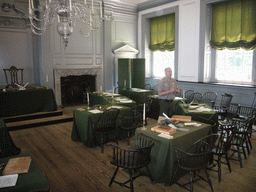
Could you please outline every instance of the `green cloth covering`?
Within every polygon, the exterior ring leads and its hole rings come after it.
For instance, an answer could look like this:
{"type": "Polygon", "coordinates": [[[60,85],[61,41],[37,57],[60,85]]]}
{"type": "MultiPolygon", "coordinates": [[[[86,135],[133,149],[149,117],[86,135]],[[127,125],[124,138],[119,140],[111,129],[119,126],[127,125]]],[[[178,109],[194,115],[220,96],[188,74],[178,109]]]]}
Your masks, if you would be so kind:
{"type": "MultiPolygon", "coordinates": [[[[49,189],[48,185],[48,181],[44,174],[37,165],[32,156],[32,160],[29,168],[29,172],[27,173],[19,174],[18,177],[17,181],[16,186],[12,187],[2,188],[0,188],[0,192],[7,192],[11,191],[16,192],[28,192],[33,190],[42,189],[46,190],[49,189]]],[[[2,163],[7,163],[9,159],[14,158],[20,157],[31,156],[30,154],[23,154],[16,156],[12,156],[8,158],[1,158],[0,161],[2,163]]],[[[2,175],[3,168],[1,171],[1,177],[2,175]]]]}
{"type": "Polygon", "coordinates": [[[150,42],[149,49],[152,51],[174,51],[175,49],[175,13],[173,13],[173,14],[156,17],[150,19],[150,42]]]}
{"type": "Polygon", "coordinates": [[[151,154],[151,163],[149,164],[149,168],[153,177],[155,183],[165,183],[166,186],[170,183],[176,167],[175,163],[176,159],[175,150],[172,148],[175,147],[185,150],[189,148],[192,144],[201,138],[211,133],[211,125],[202,123],[200,127],[189,126],[185,127],[191,130],[187,132],[178,131],[173,135],[173,139],[168,139],[157,136],[161,133],[158,133],[151,131],[151,128],[156,126],[158,124],[147,126],[145,131],[140,128],[138,128],[135,133],[135,146],[138,139],[138,134],[141,133],[146,136],[151,138],[156,142],[152,149],[151,154]]]}
{"type": "MultiPolygon", "coordinates": [[[[151,95],[150,97],[152,98],[152,102],[149,114],[149,117],[154,119],[158,119],[159,115],[159,100],[158,95],[151,95]]],[[[178,114],[178,105],[181,101],[184,98],[179,97],[175,97],[175,98],[172,103],[169,103],[173,105],[173,110],[172,110],[174,115],[177,114],[178,114]]],[[[162,114],[161,116],[163,116],[162,114]]]]}
{"type": "Polygon", "coordinates": [[[141,101],[139,100],[143,97],[151,96],[153,94],[153,90],[148,90],[142,89],[133,88],[129,89],[124,89],[120,90],[120,94],[122,94],[122,95],[127,97],[135,101],[141,101]]]}
{"type": "Polygon", "coordinates": [[[124,103],[116,101],[115,98],[119,98],[119,97],[125,99],[125,98],[128,99],[127,97],[121,95],[117,96],[114,97],[114,99],[113,100],[111,95],[107,95],[99,93],[90,93],[89,96],[89,103],[90,107],[94,106],[95,105],[120,105],[130,107],[132,107],[136,105],[136,103],[137,102],[133,101],[130,103],[124,103]]]}
{"type": "MultiPolygon", "coordinates": [[[[206,119],[212,118],[210,119],[213,120],[215,122],[215,126],[212,127],[212,131],[213,133],[217,133],[218,129],[218,116],[217,112],[216,112],[213,110],[208,112],[194,113],[189,112],[189,110],[192,110],[188,108],[184,108],[184,104],[180,103],[178,105],[178,114],[180,115],[191,116],[192,120],[197,121],[201,121],[200,117],[202,117],[206,119]]],[[[208,105],[204,104],[204,107],[211,109],[208,105]]]]}
{"type": "MultiPolygon", "coordinates": [[[[82,111],[76,109],[76,110],[73,111],[73,127],[72,131],[71,136],[72,141],[75,141],[82,142],[84,146],[90,147],[94,147],[92,127],[91,120],[97,121],[101,114],[102,113],[99,113],[95,114],[91,113],[86,109],[82,111]]],[[[116,125],[116,129],[114,135],[115,135],[117,139],[122,139],[126,137],[127,137],[127,131],[120,129],[119,122],[119,118],[116,125]]],[[[121,106],[123,107],[118,110],[120,110],[119,117],[125,114],[130,108],[131,107],[121,106]]],[[[111,106],[109,105],[100,105],[104,108],[111,106]]]]}
{"type": "Polygon", "coordinates": [[[15,155],[18,155],[20,152],[21,151],[20,148],[16,147],[16,146],[13,141],[9,133],[3,120],[4,119],[0,119],[0,151],[0,158],[7,157],[15,155]]]}
{"type": "Polygon", "coordinates": [[[211,41],[211,45],[214,49],[221,50],[226,48],[231,49],[237,49],[242,48],[248,50],[252,50],[256,48],[256,0],[231,0],[227,1],[218,3],[212,5],[212,24],[211,41]]]}
{"type": "Polygon", "coordinates": [[[53,111],[57,110],[57,106],[54,94],[52,89],[49,89],[41,87],[40,88],[36,88],[25,90],[20,90],[14,89],[6,92],[0,91],[0,117],[7,117],[21,115],[34,113],[39,112],[46,112],[53,111]]]}

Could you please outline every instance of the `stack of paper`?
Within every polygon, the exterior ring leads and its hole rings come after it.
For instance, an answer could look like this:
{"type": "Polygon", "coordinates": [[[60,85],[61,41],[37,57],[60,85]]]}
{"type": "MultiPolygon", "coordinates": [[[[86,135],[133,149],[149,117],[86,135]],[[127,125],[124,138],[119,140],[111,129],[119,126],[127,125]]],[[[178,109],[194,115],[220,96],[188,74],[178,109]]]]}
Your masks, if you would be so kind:
{"type": "Polygon", "coordinates": [[[103,113],[103,111],[95,109],[93,110],[87,110],[91,113],[95,113],[93,114],[102,113],[103,113]]]}
{"type": "Polygon", "coordinates": [[[10,175],[0,176],[0,188],[11,187],[15,186],[18,178],[18,174],[12,174],[10,175]]]}

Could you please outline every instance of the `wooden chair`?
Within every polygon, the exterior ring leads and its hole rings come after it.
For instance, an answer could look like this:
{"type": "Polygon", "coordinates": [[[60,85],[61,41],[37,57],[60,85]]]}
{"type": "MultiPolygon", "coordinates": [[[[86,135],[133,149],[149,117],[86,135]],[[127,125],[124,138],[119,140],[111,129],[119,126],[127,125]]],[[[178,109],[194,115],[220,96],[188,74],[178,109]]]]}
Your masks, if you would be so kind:
{"type": "Polygon", "coordinates": [[[212,191],[214,190],[213,189],[211,181],[209,175],[207,171],[207,166],[208,166],[211,155],[211,151],[212,149],[211,145],[210,145],[202,140],[200,140],[196,142],[186,151],[176,148],[174,148],[176,153],[177,159],[177,167],[170,184],[175,183],[181,187],[191,191],[192,192],[193,190],[193,183],[194,183],[199,180],[202,180],[206,182],[210,185],[212,191]],[[189,182],[182,184],[177,181],[177,173],[179,169],[183,170],[184,171],[189,172],[189,182]],[[200,175],[199,176],[199,171],[203,169],[204,170],[207,178],[206,179],[200,175]],[[190,188],[187,187],[187,185],[190,185],[190,188]]]}
{"type": "Polygon", "coordinates": [[[10,88],[8,87],[11,86],[14,88],[19,87],[15,84],[22,85],[23,85],[23,69],[19,69],[14,66],[11,66],[10,69],[3,69],[5,74],[6,80],[7,85],[6,88],[10,88]],[[9,79],[10,81],[7,80],[9,79]]]}
{"type": "Polygon", "coordinates": [[[217,141],[212,150],[212,157],[211,161],[212,163],[210,167],[208,168],[212,171],[214,171],[218,172],[218,177],[220,183],[221,180],[221,164],[226,164],[228,167],[230,172],[231,172],[231,168],[229,160],[228,153],[230,149],[231,145],[231,142],[235,133],[235,126],[231,125],[220,125],[219,130],[219,137],[217,141]],[[221,160],[223,156],[225,157],[226,161],[226,162],[221,161],[221,160]],[[216,170],[213,168],[217,166],[219,168],[216,170]],[[214,157],[217,156],[217,158],[214,157]]]}
{"type": "MultiPolygon", "coordinates": [[[[111,108],[103,111],[103,112],[99,118],[98,121],[91,121],[93,130],[94,142],[97,146],[98,143],[102,149],[102,154],[104,151],[104,144],[110,141],[109,139],[109,135],[111,134],[114,135],[117,119],[120,110],[116,108],[111,108]],[[101,138],[97,138],[98,135],[101,138]],[[101,141],[98,141],[99,140],[101,141]]],[[[117,142],[115,139],[113,140],[117,142]]]]}
{"type": "Polygon", "coordinates": [[[205,103],[206,104],[212,108],[216,105],[215,104],[218,94],[215,92],[205,92],[203,95],[201,103],[205,103]]]}
{"type": "Polygon", "coordinates": [[[187,90],[185,93],[186,102],[189,103],[191,103],[193,101],[194,97],[194,90],[187,90]]]}
{"type": "Polygon", "coordinates": [[[222,98],[219,106],[216,106],[214,107],[216,111],[217,111],[220,117],[220,119],[223,119],[227,117],[228,112],[233,96],[232,94],[228,94],[226,93],[222,95],[222,98]]]}
{"type": "Polygon", "coordinates": [[[111,162],[110,163],[116,166],[118,166],[117,167],[110,181],[109,186],[111,186],[113,182],[130,189],[131,191],[132,192],[134,191],[133,182],[137,177],[144,175],[144,173],[139,171],[141,170],[140,169],[145,167],[147,171],[147,175],[151,180],[152,184],[153,183],[153,179],[149,169],[148,165],[151,161],[151,155],[150,157],[151,150],[154,145],[154,141],[151,139],[139,134],[138,137],[138,141],[137,144],[139,145],[134,147],[136,148],[129,148],[129,149],[113,144],[112,143],[113,149],[113,158],[111,162]],[[122,183],[114,180],[120,167],[128,170],[130,176],[129,180],[126,181],[122,183]],[[130,182],[130,186],[126,185],[130,182]],[[133,174],[135,172],[136,176],[133,174]]]}
{"type": "Polygon", "coordinates": [[[124,115],[120,116],[119,120],[120,128],[126,131],[128,135],[127,134],[128,141],[128,145],[130,145],[130,136],[134,135],[136,129],[138,128],[140,120],[141,120],[141,115],[136,108],[131,108],[131,109],[127,111],[124,115]]]}
{"type": "Polygon", "coordinates": [[[201,103],[203,96],[202,94],[198,92],[194,92],[193,101],[195,103],[201,103]]]}

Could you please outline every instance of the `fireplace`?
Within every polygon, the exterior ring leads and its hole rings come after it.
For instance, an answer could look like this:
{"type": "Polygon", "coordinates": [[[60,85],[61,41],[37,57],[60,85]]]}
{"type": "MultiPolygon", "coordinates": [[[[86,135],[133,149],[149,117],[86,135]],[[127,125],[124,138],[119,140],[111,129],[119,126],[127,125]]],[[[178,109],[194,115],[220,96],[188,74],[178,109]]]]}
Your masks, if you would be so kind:
{"type": "Polygon", "coordinates": [[[78,76],[72,75],[71,76],[63,77],[61,77],[61,95],[62,105],[65,106],[81,105],[87,103],[87,93],[89,92],[93,92],[96,90],[95,87],[95,80],[96,76],[94,75],[82,75],[78,76]]]}
{"type": "Polygon", "coordinates": [[[87,98],[86,97],[85,95],[87,91],[91,91],[91,92],[99,90],[99,88],[101,84],[101,70],[103,70],[99,67],[98,68],[94,68],[72,69],[54,69],[55,87],[55,94],[57,105],[65,105],[63,106],[71,105],[75,105],[80,103],[76,103],[71,100],[75,100],[74,99],[84,103],[86,103],[87,102],[83,100],[87,98]],[[68,84],[63,86],[61,81],[65,81],[65,77],[66,79],[67,77],[66,82],[68,84]],[[77,81],[81,81],[77,79],[82,79],[86,82],[75,82],[77,81]],[[66,89],[63,93],[63,88],[66,89]],[[90,81],[92,81],[93,85],[92,85],[90,81]]]}

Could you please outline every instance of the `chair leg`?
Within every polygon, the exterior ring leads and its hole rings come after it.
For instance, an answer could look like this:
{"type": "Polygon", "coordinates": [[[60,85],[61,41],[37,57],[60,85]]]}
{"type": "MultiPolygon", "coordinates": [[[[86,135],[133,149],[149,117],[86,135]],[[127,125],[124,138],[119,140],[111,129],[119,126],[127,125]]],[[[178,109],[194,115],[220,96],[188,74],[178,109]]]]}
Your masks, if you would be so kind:
{"type": "Polygon", "coordinates": [[[225,155],[227,164],[230,172],[231,172],[231,166],[229,160],[228,154],[226,153],[225,155]]]}
{"type": "Polygon", "coordinates": [[[238,156],[239,161],[240,163],[240,167],[243,168],[242,161],[241,154],[239,146],[237,146],[238,156]]]}
{"type": "Polygon", "coordinates": [[[130,179],[130,184],[131,192],[134,192],[133,182],[132,169],[129,169],[130,179]]]}
{"type": "Polygon", "coordinates": [[[115,178],[118,171],[119,167],[117,167],[113,175],[109,184],[109,186],[111,186],[115,178]]]}
{"type": "Polygon", "coordinates": [[[153,184],[154,182],[154,181],[149,168],[148,167],[147,165],[146,168],[146,169],[150,179],[153,184]]]}
{"type": "Polygon", "coordinates": [[[190,178],[190,191],[193,192],[193,172],[191,171],[189,172],[190,178]]]}
{"type": "Polygon", "coordinates": [[[245,158],[246,159],[247,159],[245,149],[243,145],[242,144],[242,148],[243,154],[245,158]]]}
{"type": "Polygon", "coordinates": [[[221,181],[221,157],[219,154],[217,163],[218,165],[218,177],[220,183],[221,181]]]}
{"type": "Polygon", "coordinates": [[[206,176],[207,176],[207,179],[212,191],[213,192],[213,188],[212,183],[209,176],[208,172],[206,168],[204,168],[206,176]]]}

